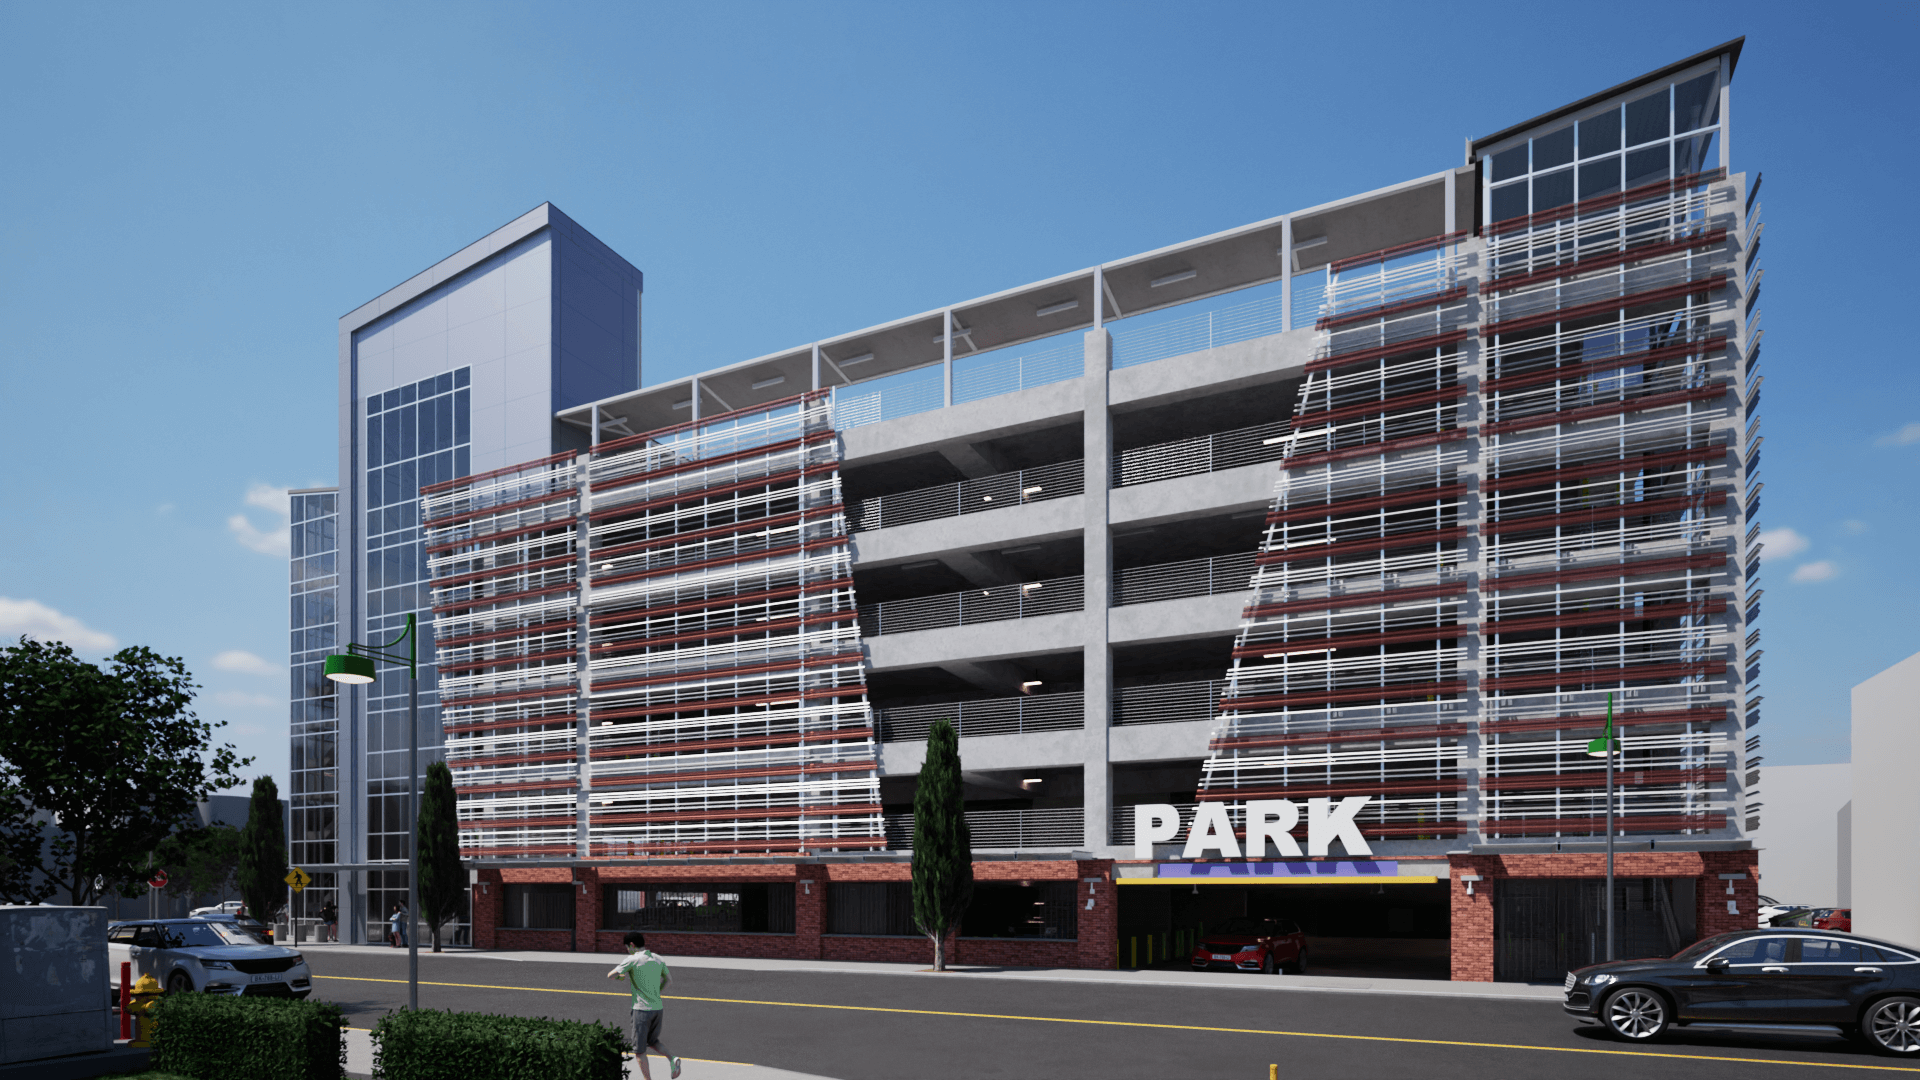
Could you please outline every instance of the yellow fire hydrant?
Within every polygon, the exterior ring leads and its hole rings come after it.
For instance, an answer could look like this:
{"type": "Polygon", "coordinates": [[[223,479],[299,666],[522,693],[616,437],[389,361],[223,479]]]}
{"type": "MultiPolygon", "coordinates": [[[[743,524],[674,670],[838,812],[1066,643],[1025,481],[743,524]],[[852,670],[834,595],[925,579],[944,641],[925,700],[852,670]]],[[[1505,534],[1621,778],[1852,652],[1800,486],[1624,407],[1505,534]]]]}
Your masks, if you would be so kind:
{"type": "Polygon", "coordinates": [[[166,992],[149,972],[141,976],[135,983],[130,993],[131,1000],[129,1010],[135,1018],[134,1037],[130,1045],[137,1047],[147,1047],[151,1045],[152,1025],[151,1009],[166,992]]]}

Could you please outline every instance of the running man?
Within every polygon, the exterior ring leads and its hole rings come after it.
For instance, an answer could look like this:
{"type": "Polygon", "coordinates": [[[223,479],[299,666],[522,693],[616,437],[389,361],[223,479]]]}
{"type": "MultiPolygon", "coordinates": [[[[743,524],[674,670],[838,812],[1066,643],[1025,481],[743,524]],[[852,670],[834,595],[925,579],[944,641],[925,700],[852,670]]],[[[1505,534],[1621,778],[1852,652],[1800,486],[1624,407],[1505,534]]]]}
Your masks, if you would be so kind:
{"type": "Polygon", "coordinates": [[[642,1080],[651,1080],[647,1058],[647,1049],[652,1048],[668,1059],[671,1068],[670,1079],[679,1077],[682,1068],[680,1059],[671,1055],[661,1043],[664,1007],[661,992],[671,979],[667,966],[659,956],[647,949],[644,934],[629,931],[623,940],[630,956],[608,973],[607,978],[627,977],[631,990],[636,1056],[642,1080]]]}

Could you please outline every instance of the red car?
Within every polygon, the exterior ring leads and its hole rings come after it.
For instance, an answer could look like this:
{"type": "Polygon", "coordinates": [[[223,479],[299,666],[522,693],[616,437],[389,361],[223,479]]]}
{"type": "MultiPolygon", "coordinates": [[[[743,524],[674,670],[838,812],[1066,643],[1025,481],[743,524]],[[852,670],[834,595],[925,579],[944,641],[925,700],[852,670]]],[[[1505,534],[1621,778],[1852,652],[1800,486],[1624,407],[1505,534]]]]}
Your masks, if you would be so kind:
{"type": "Polygon", "coordinates": [[[1297,974],[1305,974],[1307,951],[1305,935],[1295,923],[1286,919],[1235,917],[1206,929],[1191,958],[1193,970],[1244,971],[1271,974],[1281,971],[1297,974]]]}
{"type": "Polygon", "coordinates": [[[1851,933],[1851,908],[1846,909],[1830,909],[1818,915],[1813,921],[1813,927],[1817,929],[1851,933]]]}

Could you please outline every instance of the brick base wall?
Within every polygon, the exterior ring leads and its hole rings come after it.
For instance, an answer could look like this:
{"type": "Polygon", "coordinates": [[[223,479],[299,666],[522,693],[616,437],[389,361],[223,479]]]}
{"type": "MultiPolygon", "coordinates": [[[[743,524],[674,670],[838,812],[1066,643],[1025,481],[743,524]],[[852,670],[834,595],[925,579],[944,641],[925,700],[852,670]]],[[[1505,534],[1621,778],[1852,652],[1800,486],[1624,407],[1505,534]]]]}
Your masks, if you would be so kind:
{"type": "MultiPolygon", "coordinates": [[[[933,948],[924,937],[862,937],[825,934],[827,884],[837,881],[908,881],[912,875],[907,863],[654,865],[615,864],[572,867],[487,868],[480,871],[474,892],[473,931],[476,948],[622,953],[621,932],[601,930],[602,885],[621,882],[791,882],[795,884],[795,934],[725,934],[648,931],[649,944],[665,955],[806,959],[931,964],[933,948]],[[574,884],[576,932],[502,928],[505,884],[561,882],[574,884]]],[[[1117,899],[1110,860],[983,861],[974,865],[976,881],[1067,880],[1077,883],[1077,940],[1009,939],[948,939],[949,962],[1008,966],[1111,969],[1116,965],[1118,922],[1117,899]]]]}
{"type": "MultiPolygon", "coordinates": [[[[1542,853],[1530,854],[1459,856],[1450,857],[1451,943],[1451,978],[1462,981],[1493,981],[1495,968],[1494,899],[1503,879],[1604,878],[1606,859],[1602,853],[1542,853]],[[1479,875],[1470,897],[1462,877],[1479,875]]],[[[1618,852],[1615,857],[1615,877],[1693,878],[1696,883],[1696,931],[1699,937],[1757,926],[1757,851],[1724,852],[1618,852]],[[1734,895],[1727,895],[1728,882],[1720,874],[1742,874],[1744,878],[1731,881],[1734,895]],[[1728,900],[1734,901],[1735,912],[1728,912],[1728,900]]]]}

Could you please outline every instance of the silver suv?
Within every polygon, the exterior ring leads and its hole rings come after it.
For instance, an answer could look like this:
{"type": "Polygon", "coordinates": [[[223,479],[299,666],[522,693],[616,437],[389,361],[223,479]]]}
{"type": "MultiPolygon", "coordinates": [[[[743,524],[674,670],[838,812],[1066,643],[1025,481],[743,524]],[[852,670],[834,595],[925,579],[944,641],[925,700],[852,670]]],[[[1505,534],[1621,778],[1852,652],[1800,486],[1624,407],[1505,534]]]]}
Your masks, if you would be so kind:
{"type": "Polygon", "coordinates": [[[273,944],[236,922],[204,919],[180,919],[118,923],[109,926],[110,986],[118,981],[122,962],[131,962],[134,981],[149,973],[170,992],[202,991],[236,994],[306,997],[311,991],[311,976],[301,952],[273,944]]]}

